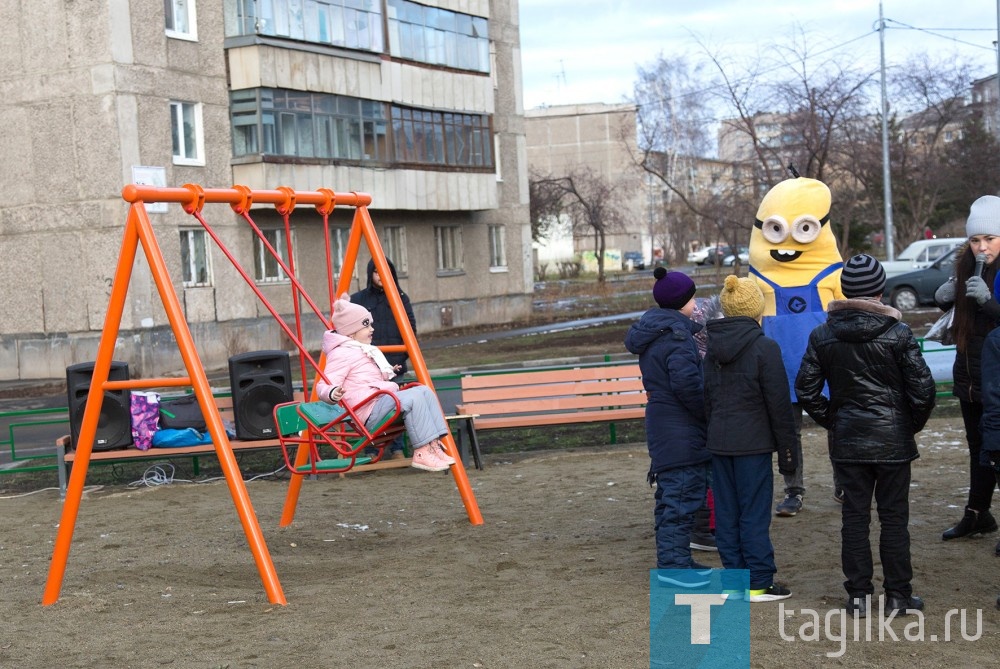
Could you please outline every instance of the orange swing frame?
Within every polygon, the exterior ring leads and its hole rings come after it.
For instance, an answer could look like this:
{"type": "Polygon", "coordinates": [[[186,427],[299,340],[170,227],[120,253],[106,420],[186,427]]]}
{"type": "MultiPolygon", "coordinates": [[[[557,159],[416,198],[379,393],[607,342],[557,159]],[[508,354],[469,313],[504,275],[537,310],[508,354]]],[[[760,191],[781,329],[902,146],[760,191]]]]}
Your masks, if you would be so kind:
{"type": "MultiPolygon", "coordinates": [[[[131,184],[122,189],[122,198],[130,204],[115,275],[76,447],[77,455],[72,467],[41,604],[50,605],[59,599],[105,391],[190,386],[197,398],[236,509],[270,603],[283,605],[287,603],[188,325],[145,207],[146,203],[178,203],[202,225],[299,350],[304,387],[307,361],[315,371],[313,383],[303,389],[307,398],[315,400],[315,379],[321,377],[324,360],[314,361],[303,344],[300,298],[308,303],[328,328],[331,324],[302,287],[291,264],[285,265],[248,214],[253,204],[272,204],[284,220],[290,258],[291,253],[289,216],[298,204],[313,205],[323,218],[327,247],[327,278],[330,312],[334,297],[349,291],[362,240],[366,243],[378,271],[385,277],[391,274],[368,211],[372,196],[362,193],[336,193],[331,190],[297,191],[284,186],[273,190],[253,190],[240,184],[228,189],[205,189],[193,183],[179,188],[158,188],[131,184]],[[157,378],[111,381],[109,374],[137,254],[141,245],[188,374],[184,377],[157,378]],[[201,215],[206,203],[225,203],[246,220],[291,280],[295,318],[294,333],[259,291],[250,277],[201,215]],[[355,211],[339,279],[334,291],[329,238],[329,216],[337,205],[352,206],[355,211]]],[[[407,351],[418,380],[433,390],[431,378],[394,282],[386,282],[385,290],[405,344],[382,347],[385,352],[407,351]]],[[[303,467],[309,459],[315,436],[310,429],[298,447],[280,523],[284,527],[293,521],[303,478],[313,472],[303,467]]],[[[456,464],[450,468],[472,525],[484,523],[463,465],[456,457],[456,464]]],[[[449,433],[442,440],[451,456],[458,454],[453,438],[449,433]]]]}

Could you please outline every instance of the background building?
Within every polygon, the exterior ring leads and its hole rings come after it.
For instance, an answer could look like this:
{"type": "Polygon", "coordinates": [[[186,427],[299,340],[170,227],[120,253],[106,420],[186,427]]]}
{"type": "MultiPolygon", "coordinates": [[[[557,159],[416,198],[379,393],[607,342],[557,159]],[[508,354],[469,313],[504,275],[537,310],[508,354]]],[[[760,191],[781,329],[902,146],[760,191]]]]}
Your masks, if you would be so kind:
{"type": "MultiPolygon", "coordinates": [[[[88,3],[5,3],[0,11],[10,35],[0,50],[5,94],[0,111],[5,130],[0,170],[4,191],[0,204],[0,247],[8,260],[0,271],[6,297],[0,304],[0,379],[62,378],[68,364],[94,359],[128,208],[119,195],[124,184],[278,187],[369,192],[373,197],[371,217],[417,313],[418,331],[515,319],[531,311],[532,270],[516,0],[276,0],[201,2],[186,0],[99,0],[88,3]]],[[[173,204],[150,216],[205,365],[222,366],[233,353],[287,346],[278,327],[193,219],[173,204]]],[[[141,267],[133,277],[116,357],[131,362],[133,374],[160,375],[182,368],[154,284],[141,267]]],[[[244,222],[229,213],[208,220],[282,313],[292,312],[288,281],[244,222]]],[[[301,223],[293,216],[294,263],[313,296],[325,296],[326,263],[319,222],[301,223]]],[[[276,213],[255,210],[253,217],[276,247],[286,253],[276,213]]],[[[334,243],[345,243],[351,215],[344,212],[334,243]]],[[[354,272],[364,283],[366,255],[354,272]]],[[[308,336],[318,346],[319,321],[308,336]]]]}
{"type": "MultiPolygon", "coordinates": [[[[648,264],[652,254],[652,232],[661,211],[659,188],[650,185],[643,170],[635,164],[636,146],[636,120],[635,105],[594,103],[582,105],[551,106],[525,111],[529,169],[532,175],[562,177],[581,169],[587,169],[607,179],[608,183],[622,190],[627,196],[625,225],[609,231],[606,241],[609,251],[616,251],[622,258],[637,252],[648,264]]],[[[556,237],[547,241],[538,254],[543,259],[552,250],[563,254],[568,247],[564,238],[556,237]]],[[[573,253],[578,254],[594,251],[592,239],[578,232],[573,237],[573,253]]]]}

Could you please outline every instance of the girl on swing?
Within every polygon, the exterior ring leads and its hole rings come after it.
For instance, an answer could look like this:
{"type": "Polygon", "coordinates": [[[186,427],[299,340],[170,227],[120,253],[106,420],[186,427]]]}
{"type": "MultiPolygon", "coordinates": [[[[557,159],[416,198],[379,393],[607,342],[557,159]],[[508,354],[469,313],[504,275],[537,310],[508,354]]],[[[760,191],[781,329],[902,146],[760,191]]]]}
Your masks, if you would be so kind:
{"type": "Polygon", "coordinates": [[[322,348],[326,358],[324,373],[328,382],[321,380],[317,383],[317,392],[320,399],[329,403],[343,402],[352,408],[369,429],[373,429],[391,411],[395,410],[395,403],[389,395],[382,394],[361,407],[356,405],[377,390],[388,390],[398,397],[406,432],[413,449],[411,466],[426,471],[445,471],[456,462],[444,449],[440,440],[448,431],[441,407],[434,393],[424,385],[415,385],[401,390],[398,384],[388,380],[398,374],[379,349],[371,344],[374,328],[372,314],[362,306],[351,303],[346,294],[335,302],[332,317],[334,329],[324,333],[322,348]]]}

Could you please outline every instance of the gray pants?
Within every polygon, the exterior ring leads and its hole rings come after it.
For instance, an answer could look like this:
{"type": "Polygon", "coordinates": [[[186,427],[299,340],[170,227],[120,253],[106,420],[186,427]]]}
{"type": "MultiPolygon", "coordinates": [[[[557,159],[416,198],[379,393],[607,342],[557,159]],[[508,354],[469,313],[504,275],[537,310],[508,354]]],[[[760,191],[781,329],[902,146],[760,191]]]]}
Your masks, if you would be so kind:
{"type": "Polygon", "coordinates": [[[803,465],[804,461],[801,442],[801,432],[803,416],[803,411],[799,403],[792,403],[795,424],[796,438],[796,453],[798,465],[793,475],[783,474],[786,495],[804,495],[805,490],[804,485],[803,465]]]}
{"type": "MultiPolygon", "coordinates": [[[[805,490],[804,483],[803,467],[804,463],[801,440],[801,431],[803,416],[803,411],[799,403],[792,403],[795,420],[797,460],[798,466],[793,474],[789,475],[783,475],[786,495],[804,495],[805,490]]],[[[836,468],[833,468],[833,481],[835,490],[839,490],[840,486],[837,480],[836,468]]]]}
{"type": "MultiPolygon", "coordinates": [[[[413,449],[419,448],[448,433],[442,410],[436,396],[427,386],[418,385],[397,392],[396,395],[399,400],[407,435],[413,449]]],[[[395,409],[395,404],[390,396],[382,395],[374,402],[372,411],[365,425],[370,429],[376,425],[391,411],[395,409]]]]}

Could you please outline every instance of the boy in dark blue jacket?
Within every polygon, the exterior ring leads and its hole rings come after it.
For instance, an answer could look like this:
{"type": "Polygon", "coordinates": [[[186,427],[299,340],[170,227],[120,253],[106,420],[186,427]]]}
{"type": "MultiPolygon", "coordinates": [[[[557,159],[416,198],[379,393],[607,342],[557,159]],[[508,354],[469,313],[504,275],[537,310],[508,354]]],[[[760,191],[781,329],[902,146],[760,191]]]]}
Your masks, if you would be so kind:
{"type": "Polygon", "coordinates": [[[645,425],[651,462],[648,478],[650,485],[656,484],[654,516],[658,569],[673,570],[699,569],[682,576],[660,576],[663,581],[683,587],[699,587],[709,584],[705,567],[692,562],[690,543],[695,514],[703,503],[706,495],[708,452],[705,445],[706,434],[701,357],[693,336],[703,327],[690,319],[694,307],[695,283],[685,274],[658,267],[654,272],[653,296],[658,306],[650,309],[627,332],[624,345],[632,353],[637,354],[647,399],[645,425]]]}
{"type": "Polygon", "coordinates": [[[751,602],[777,601],[791,596],[790,590],[772,581],[776,570],[773,547],[769,535],[773,489],[773,454],[777,450],[779,472],[792,475],[797,467],[798,438],[785,369],[778,343],[764,335],[761,323],[764,310],[764,296],[754,280],[731,275],[726,277],[720,300],[725,318],[709,321],[707,325],[708,345],[705,360],[705,398],[708,427],[707,446],[712,455],[712,472],[716,519],[716,542],[724,569],[748,570],[750,574],[749,592],[729,592],[729,597],[742,598],[745,594],[751,602]]]}

